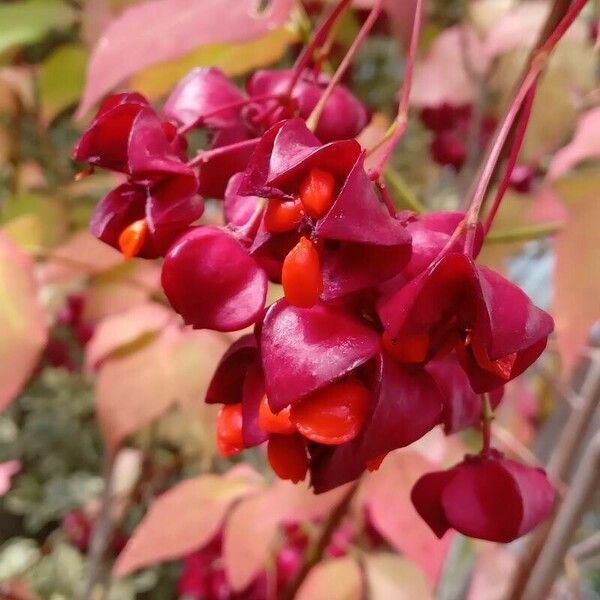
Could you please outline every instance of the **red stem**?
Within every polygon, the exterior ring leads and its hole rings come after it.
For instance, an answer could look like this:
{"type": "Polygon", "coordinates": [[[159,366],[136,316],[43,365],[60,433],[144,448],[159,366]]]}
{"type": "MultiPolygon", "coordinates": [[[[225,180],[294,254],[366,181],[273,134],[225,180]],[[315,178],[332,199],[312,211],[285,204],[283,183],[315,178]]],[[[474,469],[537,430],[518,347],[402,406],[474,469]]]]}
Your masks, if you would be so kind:
{"type": "Polygon", "coordinates": [[[208,161],[209,160],[232,151],[245,148],[250,148],[258,144],[261,138],[253,138],[251,139],[242,141],[205,151],[199,152],[196,157],[189,161],[188,160],[187,166],[192,167],[198,166],[208,161]]]}
{"type": "Polygon", "coordinates": [[[249,104],[263,102],[271,100],[280,100],[285,97],[285,95],[279,94],[269,94],[271,95],[266,95],[244,98],[235,102],[221,106],[210,112],[203,115],[189,124],[178,129],[178,134],[183,135],[196,127],[199,123],[207,118],[211,117],[224,111],[243,107],[249,104]]]}
{"type": "Polygon", "coordinates": [[[409,50],[406,62],[405,75],[401,90],[397,116],[393,124],[388,131],[383,141],[385,148],[377,164],[370,172],[371,179],[375,180],[380,178],[385,166],[389,161],[396,145],[406,131],[408,121],[407,118],[409,106],[409,101],[414,69],[422,25],[423,17],[423,0],[417,0],[409,50]]]}
{"type": "Polygon", "coordinates": [[[306,122],[309,129],[315,131],[322,112],[334,89],[341,79],[350,65],[354,57],[370,31],[378,17],[382,9],[384,0],[375,0],[375,3],[363,25],[349,49],[319,100],[306,122]]]}
{"type": "Polygon", "coordinates": [[[310,64],[313,54],[317,47],[321,46],[326,39],[327,35],[339,16],[349,5],[351,0],[340,0],[336,6],[318,29],[310,42],[304,49],[297,59],[294,68],[294,74],[288,85],[286,95],[290,96],[304,69],[310,64]]]}
{"type": "Polygon", "coordinates": [[[484,226],[484,236],[489,232],[502,200],[510,183],[510,178],[516,163],[525,135],[537,89],[537,81],[529,92],[524,103],[513,143],[508,159],[507,166],[488,214],[484,226]]]}
{"type": "Polygon", "coordinates": [[[394,204],[385,184],[382,180],[378,178],[375,182],[375,184],[380,193],[381,198],[386,206],[391,217],[394,218],[396,217],[396,212],[394,204]]]}
{"type": "Polygon", "coordinates": [[[512,102],[507,111],[501,124],[481,170],[481,174],[473,189],[466,216],[467,226],[467,235],[465,245],[465,252],[472,255],[475,241],[476,226],[484,199],[491,179],[507,139],[512,129],[513,124],[520,111],[524,101],[535,84],[546,63],[547,57],[571,25],[586,4],[588,0],[575,0],[573,4],[549,37],[536,53],[532,59],[530,67],[522,81],[512,102]]]}

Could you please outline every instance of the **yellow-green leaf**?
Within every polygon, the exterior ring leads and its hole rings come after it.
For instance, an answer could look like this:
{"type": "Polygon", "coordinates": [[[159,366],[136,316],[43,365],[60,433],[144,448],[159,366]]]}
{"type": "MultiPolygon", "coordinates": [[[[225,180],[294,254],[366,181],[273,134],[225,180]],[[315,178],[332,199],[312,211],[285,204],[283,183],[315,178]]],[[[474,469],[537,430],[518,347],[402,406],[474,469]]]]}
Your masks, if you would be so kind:
{"type": "Polygon", "coordinates": [[[24,0],[0,4],[0,53],[15,46],[27,44],[35,42],[54,29],[64,28],[69,26],[74,20],[74,12],[67,2],[60,0],[24,0]]]}
{"type": "Polygon", "coordinates": [[[38,300],[37,288],[33,271],[33,261],[4,235],[0,233],[0,412],[4,409],[21,390],[34,368],[47,338],[47,326],[44,312],[38,300]]]}
{"type": "Polygon", "coordinates": [[[3,208],[1,221],[4,225],[5,233],[22,248],[29,252],[34,253],[59,243],[64,237],[67,226],[67,216],[64,207],[60,201],[55,198],[34,194],[23,194],[9,199],[3,208]]]}
{"type": "Polygon", "coordinates": [[[87,60],[87,51],[82,47],[75,44],[67,44],[56,49],[46,60],[40,69],[39,86],[42,118],[45,124],[49,123],[60,113],[67,108],[77,103],[82,92],[85,81],[85,72],[87,60]]]}
{"type": "Polygon", "coordinates": [[[132,88],[152,99],[160,98],[169,92],[176,83],[193,68],[200,66],[211,66],[218,67],[230,76],[242,75],[252,70],[272,64],[281,58],[289,46],[297,39],[297,35],[288,28],[283,27],[274,30],[259,39],[239,44],[210,44],[193,51],[180,59],[159,64],[151,67],[137,74],[133,79],[132,88]]]}

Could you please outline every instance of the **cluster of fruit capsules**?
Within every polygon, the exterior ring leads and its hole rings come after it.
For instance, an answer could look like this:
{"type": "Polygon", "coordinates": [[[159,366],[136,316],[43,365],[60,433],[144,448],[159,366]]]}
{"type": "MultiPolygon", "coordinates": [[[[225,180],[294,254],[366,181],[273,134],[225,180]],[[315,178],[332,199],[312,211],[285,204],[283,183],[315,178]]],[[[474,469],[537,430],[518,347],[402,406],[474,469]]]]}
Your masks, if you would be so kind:
{"type": "MultiPolygon", "coordinates": [[[[420,119],[425,128],[432,133],[432,137],[429,148],[432,159],[439,165],[450,167],[458,171],[463,167],[467,158],[467,149],[472,128],[475,126],[474,121],[473,108],[470,104],[454,105],[444,102],[438,105],[423,107],[420,113],[420,119]]],[[[509,184],[511,188],[517,192],[524,193],[530,192],[537,174],[537,168],[529,164],[515,165],[510,175],[509,184]]],[[[477,145],[477,149],[485,147],[490,140],[496,127],[496,120],[491,114],[485,114],[480,117],[479,130],[474,141],[477,145]]]]}
{"type": "MultiPolygon", "coordinates": [[[[297,482],[309,475],[315,491],[322,492],[359,477],[366,469],[376,469],[388,452],[409,445],[441,423],[449,434],[482,421],[481,394],[493,408],[500,401],[503,385],[523,372],[543,351],[554,323],[518,287],[475,261],[482,242],[482,228],[456,235],[465,216],[461,213],[397,214],[386,206],[364,165],[365,153],[354,137],[367,122],[367,110],[344,87],[335,87],[313,132],[305,121],[326,85],[326,78],[306,72],[259,72],[250,78],[245,95],[215,69],[196,69],[177,87],[165,105],[163,118],[137,93],[108,98],[76,147],[75,158],[123,173],[126,181],[98,205],[91,228],[101,240],[121,249],[126,256],[163,256],[162,285],[171,305],[191,326],[229,332],[253,326],[253,331],[237,340],[222,358],[208,390],[206,401],[223,405],[217,423],[218,447],[226,457],[266,442],[269,462],[279,477],[297,482]],[[184,134],[199,126],[211,132],[211,148],[188,161],[184,134]],[[201,195],[223,200],[224,226],[198,224],[204,205],[201,195]],[[268,281],[283,284],[283,297],[264,310],[268,281]]],[[[512,506],[509,517],[513,537],[527,532],[550,511],[554,493],[544,473],[512,463],[485,444],[482,453],[445,474],[418,484],[412,497],[416,508],[437,534],[451,527],[473,536],[505,541],[510,536],[489,526],[495,504],[478,501],[494,495],[512,506]],[[468,527],[445,509],[448,495],[473,506],[468,527]],[[443,512],[445,528],[435,521],[443,512]]]]}
{"type": "Polygon", "coordinates": [[[94,324],[84,318],[85,298],[82,294],[74,293],[67,297],[64,304],[57,313],[55,322],[45,349],[40,366],[48,365],[57,368],[63,368],[69,371],[76,371],[81,357],[81,351],[88,343],[94,333],[94,324]]]}

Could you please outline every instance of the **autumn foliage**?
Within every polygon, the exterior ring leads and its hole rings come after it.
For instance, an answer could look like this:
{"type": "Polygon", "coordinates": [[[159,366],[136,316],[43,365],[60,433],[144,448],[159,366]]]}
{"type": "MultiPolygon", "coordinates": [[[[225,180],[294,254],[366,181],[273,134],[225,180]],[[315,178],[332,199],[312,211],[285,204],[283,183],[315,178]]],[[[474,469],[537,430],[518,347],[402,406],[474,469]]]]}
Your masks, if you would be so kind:
{"type": "Polygon", "coordinates": [[[448,597],[530,599],[597,592],[597,575],[586,561],[594,557],[594,475],[600,460],[597,437],[599,280],[595,270],[598,161],[597,24],[585,0],[500,3],[478,0],[458,13],[454,2],[306,1],[130,0],[120,3],[17,0],[0,7],[0,170],[3,207],[0,219],[0,519],[9,533],[0,542],[0,593],[12,598],[92,597],[103,590],[116,598],[181,598],[237,600],[448,597]]]}

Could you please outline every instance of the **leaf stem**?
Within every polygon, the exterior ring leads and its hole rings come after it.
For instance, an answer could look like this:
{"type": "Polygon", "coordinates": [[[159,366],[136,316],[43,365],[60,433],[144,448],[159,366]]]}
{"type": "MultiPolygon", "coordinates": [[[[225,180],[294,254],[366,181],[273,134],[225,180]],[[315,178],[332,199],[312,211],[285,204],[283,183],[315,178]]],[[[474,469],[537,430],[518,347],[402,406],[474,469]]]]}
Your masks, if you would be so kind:
{"type": "Polygon", "coordinates": [[[192,167],[199,166],[207,161],[226,154],[231,151],[239,150],[247,148],[252,148],[259,143],[261,138],[258,137],[215,148],[210,150],[200,151],[192,160],[188,161],[187,166],[192,167]]]}
{"type": "Polygon", "coordinates": [[[494,414],[491,405],[490,398],[488,393],[484,393],[481,395],[482,411],[482,454],[486,454],[490,451],[491,445],[491,424],[494,418],[494,414]]]}
{"type": "Polygon", "coordinates": [[[178,129],[178,134],[183,135],[195,128],[204,120],[225,111],[244,107],[249,104],[255,103],[266,102],[272,100],[281,100],[287,97],[285,94],[266,94],[261,96],[247,97],[239,100],[219,107],[205,114],[188,124],[178,129]]]}

